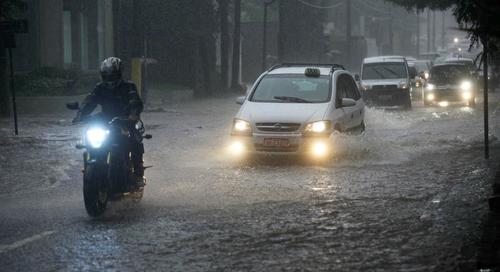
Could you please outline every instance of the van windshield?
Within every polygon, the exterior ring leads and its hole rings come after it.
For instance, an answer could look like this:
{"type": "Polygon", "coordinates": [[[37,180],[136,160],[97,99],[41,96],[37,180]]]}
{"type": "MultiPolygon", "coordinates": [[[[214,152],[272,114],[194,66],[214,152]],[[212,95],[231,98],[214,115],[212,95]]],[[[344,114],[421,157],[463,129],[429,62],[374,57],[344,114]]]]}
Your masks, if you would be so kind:
{"type": "Polygon", "coordinates": [[[329,101],[331,96],[330,87],[330,76],[308,77],[304,75],[286,75],[267,75],[261,80],[252,95],[249,101],[258,102],[293,103],[323,103],[329,101]]]}
{"type": "Polygon", "coordinates": [[[375,63],[363,64],[362,79],[366,80],[389,79],[396,79],[407,78],[407,71],[405,63],[401,62],[390,63],[386,62],[383,63],[375,63]]]}

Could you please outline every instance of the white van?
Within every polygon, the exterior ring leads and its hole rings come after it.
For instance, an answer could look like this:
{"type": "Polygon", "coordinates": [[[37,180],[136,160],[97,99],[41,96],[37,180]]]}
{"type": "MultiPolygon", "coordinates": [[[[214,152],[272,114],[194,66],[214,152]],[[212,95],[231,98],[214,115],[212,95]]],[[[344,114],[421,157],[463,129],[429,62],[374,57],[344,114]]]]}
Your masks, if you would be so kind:
{"type": "Polygon", "coordinates": [[[364,58],[362,65],[360,81],[360,86],[363,97],[367,104],[371,104],[381,106],[401,106],[408,109],[412,108],[411,99],[412,88],[411,81],[411,77],[408,66],[407,60],[401,56],[382,56],[378,57],[364,58]]]}

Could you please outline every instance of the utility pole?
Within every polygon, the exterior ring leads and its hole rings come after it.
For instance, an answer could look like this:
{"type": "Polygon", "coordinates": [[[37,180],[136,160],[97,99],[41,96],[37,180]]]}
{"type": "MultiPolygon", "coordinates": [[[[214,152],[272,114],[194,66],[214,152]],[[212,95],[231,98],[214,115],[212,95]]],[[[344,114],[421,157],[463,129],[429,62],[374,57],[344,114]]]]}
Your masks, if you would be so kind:
{"type": "Polygon", "coordinates": [[[351,54],[352,39],[351,26],[351,4],[350,0],[345,0],[346,12],[346,47],[345,51],[346,59],[346,64],[349,68],[351,65],[351,59],[352,61],[351,54]]]}

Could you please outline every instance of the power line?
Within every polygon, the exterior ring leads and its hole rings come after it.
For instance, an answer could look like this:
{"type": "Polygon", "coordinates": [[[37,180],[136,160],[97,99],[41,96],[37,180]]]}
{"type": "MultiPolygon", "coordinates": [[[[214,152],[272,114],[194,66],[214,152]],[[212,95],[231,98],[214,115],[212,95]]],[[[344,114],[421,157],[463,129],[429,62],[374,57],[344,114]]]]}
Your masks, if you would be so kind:
{"type": "Polygon", "coordinates": [[[322,6],[310,3],[304,0],[296,0],[301,3],[303,3],[302,4],[313,8],[320,9],[331,9],[336,8],[344,4],[342,2],[328,6],[322,6]]]}

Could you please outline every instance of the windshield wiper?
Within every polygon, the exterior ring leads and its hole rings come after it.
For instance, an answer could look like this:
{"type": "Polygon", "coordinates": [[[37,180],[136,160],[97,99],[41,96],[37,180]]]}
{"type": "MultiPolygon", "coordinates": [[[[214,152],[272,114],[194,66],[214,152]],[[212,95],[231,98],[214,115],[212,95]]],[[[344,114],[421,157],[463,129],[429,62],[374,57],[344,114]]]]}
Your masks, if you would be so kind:
{"type": "Polygon", "coordinates": [[[391,69],[386,67],[383,67],[385,70],[396,76],[400,78],[404,78],[405,77],[398,74],[398,73],[391,69]]]}
{"type": "Polygon", "coordinates": [[[286,96],[274,96],[274,99],[285,101],[300,103],[312,103],[311,101],[304,99],[296,97],[286,96]]]}

